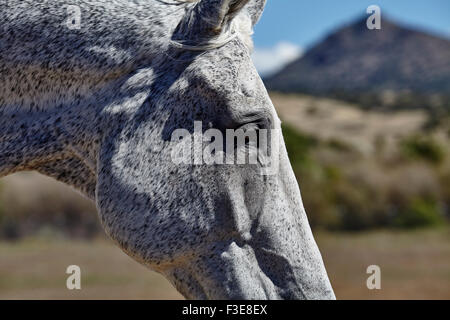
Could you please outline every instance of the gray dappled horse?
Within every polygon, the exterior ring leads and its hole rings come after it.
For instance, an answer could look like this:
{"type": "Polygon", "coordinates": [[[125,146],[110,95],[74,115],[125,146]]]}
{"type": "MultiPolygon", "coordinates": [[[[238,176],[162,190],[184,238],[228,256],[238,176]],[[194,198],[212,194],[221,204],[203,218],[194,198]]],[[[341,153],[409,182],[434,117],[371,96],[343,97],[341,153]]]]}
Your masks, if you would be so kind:
{"type": "Polygon", "coordinates": [[[265,5],[265,0],[202,0],[198,1],[152,0],[133,1],[119,0],[3,0],[0,5],[0,177],[22,170],[35,170],[68,184],[96,202],[101,222],[108,235],[131,257],[165,276],[186,298],[209,299],[333,299],[334,295],[319,252],[309,226],[298,187],[281,136],[276,174],[260,175],[258,165],[178,165],[171,161],[171,133],[183,127],[191,132],[196,120],[222,131],[239,128],[280,129],[280,123],[264,86],[251,61],[251,32],[265,5]]]}

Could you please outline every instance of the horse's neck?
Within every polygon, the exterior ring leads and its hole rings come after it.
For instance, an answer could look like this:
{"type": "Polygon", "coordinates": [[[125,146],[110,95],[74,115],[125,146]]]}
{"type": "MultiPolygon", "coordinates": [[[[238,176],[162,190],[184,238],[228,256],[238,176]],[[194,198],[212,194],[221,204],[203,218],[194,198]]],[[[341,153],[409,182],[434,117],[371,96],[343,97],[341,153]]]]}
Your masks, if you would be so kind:
{"type": "Polygon", "coordinates": [[[135,72],[151,65],[156,56],[160,56],[158,42],[177,25],[176,21],[183,13],[183,7],[164,5],[157,1],[141,1],[146,7],[137,10],[132,2],[124,0],[102,1],[90,1],[74,0],[67,3],[63,0],[35,2],[29,0],[11,0],[1,5],[0,16],[2,38],[0,42],[0,70],[2,74],[0,86],[0,177],[21,170],[37,170],[74,186],[92,198],[94,194],[97,144],[101,134],[101,127],[105,123],[100,123],[102,108],[113,105],[122,98],[135,94],[125,85],[135,72]],[[77,5],[81,8],[81,20],[80,29],[70,30],[64,22],[68,20],[66,4],[77,5]],[[118,93],[122,89],[127,92],[118,93]]]}
{"type": "Polygon", "coordinates": [[[48,163],[73,158],[77,158],[82,162],[85,169],[94,174],[95,170],[95,155],[90,153],[93,141],[95,141],[95,122],[94,115],[87,112],[83,115],[72,115],[72,112],[57,109],[46,112],[42,111],[4,110],[0,111],[0,117],[2,121],[0,128],[0,177],[17,171],[28,170],[39,170],[46,167],[48,163]],[[87,135],[91,138],[90,145],[86,139],[87,135]]]}
{"type": "Polygon", "coordinates": [[[163,6],[159,1],[139,1],[115,0],[106,2],[102,1],[89,1],[75,0],[68,2],[64,0],[34,2],[30,0],[11,0],[1,5],[0,16],[2,38],[0,42],[0,70],[2,74],[0,86],[0,108],[19,108],[25,110],[46,110],[71,103],[75,100],[87,99],[94,93],[105,89],[139,68],[150,65],[155,56],[160,55],[158,44],[164,34],[170,34],[170,28],[176,27],[177,14],[182,8],[175,6],[163,6]],[[69,4],[78,7],[81,15],[79,29],[70,29],[67,24],[72,13],[66,9],[69,4]],[[141,3],[141,7],[136,6],[136,2],[141,3]]]}

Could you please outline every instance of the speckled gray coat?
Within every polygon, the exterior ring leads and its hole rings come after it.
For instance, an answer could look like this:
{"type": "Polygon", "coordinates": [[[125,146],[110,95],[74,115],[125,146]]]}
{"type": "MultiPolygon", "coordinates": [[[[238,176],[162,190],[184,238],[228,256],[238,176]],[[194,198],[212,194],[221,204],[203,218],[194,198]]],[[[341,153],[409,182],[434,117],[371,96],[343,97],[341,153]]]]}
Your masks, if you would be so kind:
{"type": "Polygon", "coordinates": [[[278,118],[262,82],[251,61],[248,36],[263,10],[265,0],[202,0],[198,2],[167,0],[128,1],[124,0],[1,0],[0,8],[0,176],[23,170],[35,170],[69,184],[97,203],[100,218],[106,232],[127,254],[148,267],[165,275],[185,297],[203,299],[333,299],[334,295],[307,220],[299,190],[282,141],[277,175],[258,174],[257,165],[175,165],[171,160],[170,134],[177,128],[193,129],[193,121],[199,120],[221,130],[251,125],[257,128],[280,128],[278,118]],[[80,29],[67,27],[69,15],[66,5],[78,5],[81,13],[80,29]],[[172,41],[193,47],[213,45],[213,49],[195,51],[177,47],[172,41]],[[215,45],[237,30],[239,36],[221,46],[215,45]]]}

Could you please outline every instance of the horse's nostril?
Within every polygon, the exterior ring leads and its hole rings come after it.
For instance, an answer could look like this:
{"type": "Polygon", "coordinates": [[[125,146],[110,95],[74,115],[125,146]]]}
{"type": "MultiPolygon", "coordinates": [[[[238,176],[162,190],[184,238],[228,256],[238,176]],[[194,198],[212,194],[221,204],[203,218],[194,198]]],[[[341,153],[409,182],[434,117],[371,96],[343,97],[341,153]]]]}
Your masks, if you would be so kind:
{"type": "Polygon", "coordinates": [[[272,281],[282,299],[308,299],[304,292],[302,286],[296,278],[294,271],[295,268],[289,260],[280,253],[277,253],[263,248],[255,250],[255,255],[262,272],[272,281]]]}

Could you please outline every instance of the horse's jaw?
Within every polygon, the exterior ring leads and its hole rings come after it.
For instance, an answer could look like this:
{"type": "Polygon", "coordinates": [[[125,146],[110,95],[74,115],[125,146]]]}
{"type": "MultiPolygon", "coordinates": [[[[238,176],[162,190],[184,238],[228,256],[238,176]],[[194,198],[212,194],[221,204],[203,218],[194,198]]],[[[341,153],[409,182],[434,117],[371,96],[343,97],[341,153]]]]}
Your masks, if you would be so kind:
{"type": "MultiPolygon", "coordinates": [[[[298,186],[284,148],[280,158],[280,169],[278,174],[267,178],[269,187],[264,191],[262,207],[257,208],[257,215],[247,214],[253,209],[248,200],[244,211],[238,195],[229,195],[234,205],[222,209],[224,215],[233,219],[234,231],[220,236],[220,240],[212,241],[211,245],[196,253],[195,258],[180,259],[178,263],[163,272],[166,276],[187,299],[237,299],[244,300],[273,299],[294,299],[309,300],[336,299],[324,266],[322,258],[311,231],[301,198],[298,186]]],[[[220,211],[215,214],[221,216],[220,211]]]]}
{"type": "Polygon", "coordinates": [[[270,251],[266,251],[266,259],[262,258],[261,252],[249,245],[240,245],[235,242],[231,242],[219,253],[205,261],[182,265],[168,270],[164,274],[187,299],[240,300],[329,300],[336,299],[325,272],[321,267],[317,269],[314,261],[318,257],[311,257],[310,265],[314,270],[307,270],[303,267],[299,268],[295,266],[295,261],[289,262],[287,258],[270,251]],[[269,272],[270,268],[286,268],[277,274],[269,272]],[[276,260],[284,261],[281,266],[276,260]],[[271,261],[271,255],[276,258],[271,261]]]}

